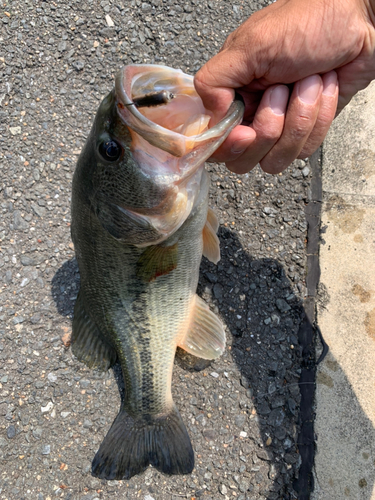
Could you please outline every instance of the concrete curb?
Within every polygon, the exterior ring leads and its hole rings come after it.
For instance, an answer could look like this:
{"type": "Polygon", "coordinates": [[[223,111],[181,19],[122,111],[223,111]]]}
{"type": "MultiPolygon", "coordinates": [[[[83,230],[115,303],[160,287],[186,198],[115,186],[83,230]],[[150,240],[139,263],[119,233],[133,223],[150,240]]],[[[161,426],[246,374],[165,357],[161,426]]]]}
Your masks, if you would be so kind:
{"type": "Polygon", "coordinates": [[[299,500],[309,500],[311,492],[314,488],[314,481],[312,473],[315,453],[314,414],[315,383],[317,368],[315,350],[315,324],[316,320],[315,313],[317,288],[320,276],[319,249],[319,243],[321,208],[322,195],[321,168],[321,148],[313,154],[309,160],[312,172],[311,183],[309,193],[309,201],[305,209],[305,213],[307,225],[307,242],[306,246],[307,268],[306,283],[307,295],[304,301],[305,319],[301,322],[298,334],[299,343],[302,353],[301,370],[299,385],[301,397],[299,418],[300,424],[300,432],[298,438],[298,448],[301,459],[301,464],[298,477],[293,486],[298,495],[299,500]]]}
{"type": "Polygon", "coordinates": [[[317,452],[315,462],[315,490],[312,496],[313,500],[375,499],[375,450],[373,445],[375,438],[375,208],[375,82],[370,87],[359,93],[336,120],[323,147],[323,187],[322,228],[326,229],[320,251],[321,280],[318,301],[318,321],[324,337],[330,348],[330,352],[318,369],[316,398],[317,412],[315,427],[317,438],[317,452]]]}

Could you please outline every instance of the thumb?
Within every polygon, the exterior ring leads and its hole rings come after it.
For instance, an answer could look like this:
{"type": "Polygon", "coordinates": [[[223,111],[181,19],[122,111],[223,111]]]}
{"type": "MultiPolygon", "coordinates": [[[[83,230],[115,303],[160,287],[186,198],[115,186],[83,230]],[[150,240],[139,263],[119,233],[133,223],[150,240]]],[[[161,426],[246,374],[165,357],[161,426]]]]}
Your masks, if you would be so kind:
{"type": "Polygon", "coordinates": [[[234,99],[235,93],[234,89],[241,86],[235,81],[231,75],[231,66],[227,61],[227,51],[224,50],[216,55],[203,66],[194,77],[194,84],[197,92],[201,98],[206,109],[213,113],[213,124],[217,123],[220,119],[224,117],[234,99]]]}

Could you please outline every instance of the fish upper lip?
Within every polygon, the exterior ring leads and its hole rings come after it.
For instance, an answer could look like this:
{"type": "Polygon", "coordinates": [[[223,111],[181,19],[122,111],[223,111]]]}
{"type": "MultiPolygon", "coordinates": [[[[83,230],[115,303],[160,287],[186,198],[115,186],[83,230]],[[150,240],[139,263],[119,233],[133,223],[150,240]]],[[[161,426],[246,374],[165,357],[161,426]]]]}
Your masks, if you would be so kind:
{"type": "MultiPolygon", "coordinates": [[[[230,107],[225,117],[213,127],[197,135],[189,137],[161,126],[145,117],[132,103],[130,96],[126,93],[126,88],[131,86],[132,75],[133,76],[139,73],[139,69],[155,68],[157,65],[135,65],[133,66],[126,66],[119,71],[116,77],[115,84],[115,92],[117,103],[124,104],[123,108],[117,106],[117,111],[120,118],[127,126],[143,137],[151,144],[167,152],[176,157],[181,157],[193,151],[197,147],[206,143],[220,141],[221,137],[223,141],[229,133],[235,126],[241,122],[244,109],[243,103],[239,101],[234,101],[230,107]]],[[[209,153],[202,162],[209,157],[218,146],[211,148],[208,147],[209,153]]],[[[166,68],[163,66],[157,66],[160,68],[166,68]]],[[[171,71],[175,71],[171,67],[171,71]]]]}
{"type": "MultiPolygon", "coordinates": [[[[117,101],[125,106],[124,108],[117,106],[117,111],[120,118],[127,126],[147,140],[151,144],[171,154],[176,157],[183,157],[186,153],[186,136],[170,130],[161,126],[145,117],[132,103],[132,99],[127,93],[125,89],[131,85],[132,77],[138,72],[132,72],[129,68],[137,68],[157,67],[157,65],[152,66],[148,65],[136,65],[132,66],[126,66],[117,73],[115,81],[115,94],[117,101]],[[129,77],[130,82],[127,83],[127,77],[129,77]]],[[[162,65],[158,67],[164,68],[162,65]]]]}

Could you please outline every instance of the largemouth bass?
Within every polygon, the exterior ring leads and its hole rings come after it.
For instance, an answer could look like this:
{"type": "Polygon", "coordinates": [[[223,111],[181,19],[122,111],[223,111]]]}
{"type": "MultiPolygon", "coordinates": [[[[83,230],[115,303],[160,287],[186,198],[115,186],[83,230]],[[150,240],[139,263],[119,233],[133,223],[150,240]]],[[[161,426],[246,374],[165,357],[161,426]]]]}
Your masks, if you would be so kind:
{"type": "Polygon", "coordinates": [[[195,293],[202,254],[216,263],[220,258],[219,243],[216,234],[218,223],[214,213],[208,209],[208,178],[203,162],[216,150],[243,115],[243,103],[234,101],[224,119],[212,128],[207,129],[210,118],[193,86],[193,77],[168,67],[147,65],[125,66],[117,76],[114,90],[102,101],[86,144],[79,158],[73,181],[72,210],[72,235],[81,277],[81,284],[74,311],[72,349],[77,358],[89,366],[104,370],[120,361],[125,385],[125,396],[118,415],[93,460],[92,473],[101,479],[125,479],[143,471],[150,464],[166,474],[189,474],[194,466],[194,456],[188,433],[172,398],[171,383],[175,353],[178,346],[196,356],[206,359],[213,359],[221,355],[225,346],[225,335],[222,323],[195,293]]]}

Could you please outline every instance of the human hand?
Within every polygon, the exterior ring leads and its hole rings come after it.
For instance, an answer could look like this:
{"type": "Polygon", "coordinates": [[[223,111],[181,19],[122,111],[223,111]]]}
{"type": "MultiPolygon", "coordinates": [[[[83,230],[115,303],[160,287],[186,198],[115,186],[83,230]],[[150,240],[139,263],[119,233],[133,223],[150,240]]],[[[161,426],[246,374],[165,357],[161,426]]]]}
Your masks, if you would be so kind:
{"type": "Polygon", "coordinates": [[[375,0],[280,0],[253,15],[227,38],[220,52],[206,63],[195,76],[195,86],[205,105],[213,114],[213,125],[223,117],[234,98],[235,90],[241,94],[245,102],[244,122],[235,128],[215,154],[214,160],[225,161],[228,168],[237,173],[246,173],[259,163],[264,171],[275,174],[282,171],[296,158],[305,158],[314,152],[322,142],[334,118],[358,91],[366,87],[375,77],[375,0]]]}

